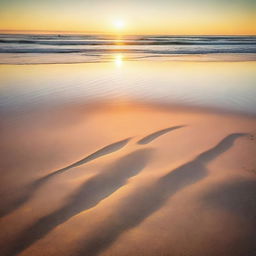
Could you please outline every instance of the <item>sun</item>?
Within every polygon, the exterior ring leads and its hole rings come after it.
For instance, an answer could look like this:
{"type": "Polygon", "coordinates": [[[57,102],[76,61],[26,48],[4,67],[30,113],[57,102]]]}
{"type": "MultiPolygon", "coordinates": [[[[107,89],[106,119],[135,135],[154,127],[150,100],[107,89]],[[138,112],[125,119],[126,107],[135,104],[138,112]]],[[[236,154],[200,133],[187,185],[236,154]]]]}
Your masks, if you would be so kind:
{"type": "Polygon", "coordinates": [[[118,30],[122,30],[125,26],[125,22],[123,20],[119,19],[117,21],[116,19],[113,23],[114,27],[118,30]]]}

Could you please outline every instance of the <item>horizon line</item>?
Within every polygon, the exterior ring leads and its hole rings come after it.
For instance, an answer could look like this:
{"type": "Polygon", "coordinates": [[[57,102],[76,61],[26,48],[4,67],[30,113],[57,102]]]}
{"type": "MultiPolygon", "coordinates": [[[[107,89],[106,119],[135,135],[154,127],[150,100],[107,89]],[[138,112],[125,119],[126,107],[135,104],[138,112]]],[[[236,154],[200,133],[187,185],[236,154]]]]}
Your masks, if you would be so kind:
{"type": "Polygon", "coordinates": [[[160,34],[156,33],[151,34],[145,33],[138,33],[130,34],[109,32],[89,31],[72,31],[66,30],[68,31],[62,30],[64,31],[54,30],[14,30],[0,29],[0,34],[63,34],[90,35],[110,35],[123,36],[142,35],[146,35],[144,36],[151,35],[161,35],[180,36],[256,36],[256,34],[240,34],[242,33],[234,34],[180,34],[174,33],[176,34],[166,33],[167,34],[159,33],[160,34]]]}

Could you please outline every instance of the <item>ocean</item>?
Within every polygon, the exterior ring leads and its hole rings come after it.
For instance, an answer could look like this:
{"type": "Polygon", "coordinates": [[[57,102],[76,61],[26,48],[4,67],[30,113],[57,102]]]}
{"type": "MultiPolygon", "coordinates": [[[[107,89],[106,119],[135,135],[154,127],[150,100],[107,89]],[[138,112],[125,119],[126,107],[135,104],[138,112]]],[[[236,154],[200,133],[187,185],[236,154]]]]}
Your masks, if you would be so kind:
{"type": "Polygon", "coordinates": [[[208,108],[256,115],[256,109],[256,36],[115,36],[91,35],[41,35],[1,34],[0,39],[0,83],[0,106],[3,111],[66,104],[81,104],[102,101],[127,101],[194,106],[202,108],[208,108]]]}
{"type": "Polygon", "coordinates": [[[256,36],[168,36],[164,35],[160,36],[120,36],[86,35],[40,35],[2,34],[0,37],[0,63],[4,64],[9,63],[15,64],[36,63],[60,63],[97,62],[108,61],[112,59],[113,54],[125,54],[125,59],[130,60],[159,59],[177,59],[182,60],[188,56],[203,55],[208,59],[212,60],[221,57],[220,54],[235,55],[236,59],[243,59],[256,60],[256,36]]]}

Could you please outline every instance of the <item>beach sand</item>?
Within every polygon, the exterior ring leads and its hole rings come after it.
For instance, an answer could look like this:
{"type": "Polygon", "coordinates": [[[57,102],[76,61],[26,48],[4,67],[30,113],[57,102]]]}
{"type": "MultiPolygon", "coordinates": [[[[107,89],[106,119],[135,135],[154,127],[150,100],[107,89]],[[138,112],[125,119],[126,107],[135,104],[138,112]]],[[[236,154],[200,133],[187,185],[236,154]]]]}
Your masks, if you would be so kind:
{"type": "Polygon", "coordinates": [[[145,255],[152,256],[251,256],[256,255],[256,125],[256,117],[177,106],[162,106],[119,101],[110,103],[96,103],[89,105],[66,105],[53,108],[36,109],[19,113],[2,115],[1,142],[1,164],[0,239],[1,255],[6,256],[16,255],[29,256],[83,256],[141,256],[145,255]]]}

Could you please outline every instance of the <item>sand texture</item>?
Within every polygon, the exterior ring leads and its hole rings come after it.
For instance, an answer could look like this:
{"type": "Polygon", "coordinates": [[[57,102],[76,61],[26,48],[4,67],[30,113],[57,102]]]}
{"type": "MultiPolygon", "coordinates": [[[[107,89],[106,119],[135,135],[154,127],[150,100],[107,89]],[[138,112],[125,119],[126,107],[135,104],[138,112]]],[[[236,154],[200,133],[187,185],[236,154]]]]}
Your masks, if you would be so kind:
{"type": "Polygon", "coordinates": [[[0,240],[1,256],[21,255],[26,256],[145,256],[252,256],[256,255],[256,118],[228,113],[219,113],[209,110],[172,106],[167,107],[142,104],[118,102],[114,104],[68,105],[51,109],[37,109],[15,115],[4,115],[1,131],[0,232],[0,240]]]}

